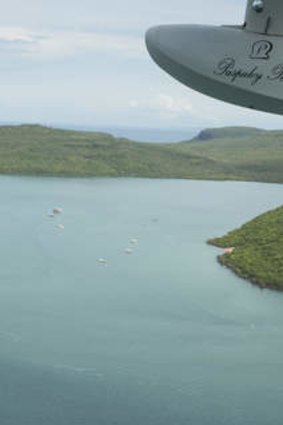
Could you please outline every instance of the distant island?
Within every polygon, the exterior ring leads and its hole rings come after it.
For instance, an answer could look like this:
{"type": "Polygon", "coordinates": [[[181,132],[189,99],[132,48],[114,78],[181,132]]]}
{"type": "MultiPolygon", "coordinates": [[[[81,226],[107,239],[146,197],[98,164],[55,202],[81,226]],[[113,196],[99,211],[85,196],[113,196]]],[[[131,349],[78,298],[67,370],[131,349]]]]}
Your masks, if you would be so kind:
{"type": "Polygon", "coordinates": [[[241,127],[229,127],[217,129],[206,129],[193,139],[170,144],[137,142],[124,138],[116,138],[110,134],[98,132],[89,132],[57,129],[36,125],[18,125],[16,126],[0,126],[0,174],[70,176],[86,177],[95,176],[163,178],[253,181],[279,183],[283,183],[283,131],[267,131],[253,128],[241,127]]]}
{"type": "Polygon", "coordinates": [[[224,249],[224,253],[218,257],[219,262],[233,270],[239,276],[248,280],[262,288],[268,288],[283,291],[283,206],[264,214],[247,223],[240,228],[229,233],[226,236],[209,240],[208,243],[224,249]]]}

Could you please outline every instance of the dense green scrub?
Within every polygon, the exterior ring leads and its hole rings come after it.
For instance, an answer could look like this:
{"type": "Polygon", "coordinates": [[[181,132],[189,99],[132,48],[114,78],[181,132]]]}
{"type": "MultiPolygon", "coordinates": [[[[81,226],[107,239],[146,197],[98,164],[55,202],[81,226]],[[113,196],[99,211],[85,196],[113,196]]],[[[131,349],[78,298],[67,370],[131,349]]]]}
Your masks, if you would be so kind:
{"type": "Polygon", "coordinates": [[[174,148],[180,152],[187,153],[189,152],[214,161],[223,167],[223,171],[228,178],[233,180],[235,175],[237,179],[249,181],[274,182],[283,183],[283,131],[266,131],[251,129],[245,133],[245,128],[238,128],[238,131],[234,128],[224,128],[215,130],[206,130],[200,133],[198,138],[190,142],[177,144],[174,148]],[[203,140],[203,134],[209,133],[210,137],[203,140]],[[231,136],[228,135],[231,130],[231,136]]]}
{"type": "Polygon", "coordinates": [[[84,132],[54,129],[37,125],[23,125],[19,126],[0,126],[0,174],[76,176],[126,176],[133,177],[232,180],[244,180],[283,183],[283,132],[272,132],[242,127],[204,130],[194,140],[171,144],[139,143],[123,138],[116,138],[109,134],[93,132],[84,132]]]}
{"type": "Polygon", "coordinates": [[[210,159],[191,152],[182,153],[161,144],[138,143],[122,138],[116,138],[109,134],[90,132],[84,132],[61,130],[38,126],[23,125],[25,126],[9,126],[0,127],[0,174],[29,174],[73,176],[121,176],[171,178],[216,178],[217,175],[222,176],[223,172],[223,166],[210,159]]]}
{"type": "Polygon", "coordinates": [[[254,219],[240,228],[229,233],[226,236],[209,240],[208,243],[223,248],[234,247],[233,253],[225,253],[218,257],[220,263],[230,268],[240,276],[247,279],[263,288],[270,288],[279,290],[283,290],[283,206],[277,209],[266,213],[254,219]]]}

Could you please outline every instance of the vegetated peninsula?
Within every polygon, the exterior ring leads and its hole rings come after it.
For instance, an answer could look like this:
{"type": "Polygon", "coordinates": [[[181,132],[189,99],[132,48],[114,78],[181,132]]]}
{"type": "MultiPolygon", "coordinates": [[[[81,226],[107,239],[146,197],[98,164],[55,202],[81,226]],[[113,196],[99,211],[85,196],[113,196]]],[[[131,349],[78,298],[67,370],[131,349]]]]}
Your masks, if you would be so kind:
{"type": "Polygon", "coordinates": [[[229,233],[226,236],[209,240],[208,243],[224,249],[224,253],[218,257],[219,262],[233,270],[239,276],[248,280],[262,288],[268,288],[283,291],[283,206],[264,214],[247,223],[240,228],[229,233]]]}
{"type": "Polygon", "coordinates": [[[203,131],[194,139],[170,144],[136,142],[125,138],[116,138],[110,134],[98,132],[88,132],[58,129],[36,125],[20,125],[16,126],[0,126],[0,174],[74,176],[144,177],[153,178],[170,178],[257,181],[264,182],[283,183],[283,131],[267,131],[253,128],[239,127],[229,127],[217,129],[207,129],[203,131]]]}

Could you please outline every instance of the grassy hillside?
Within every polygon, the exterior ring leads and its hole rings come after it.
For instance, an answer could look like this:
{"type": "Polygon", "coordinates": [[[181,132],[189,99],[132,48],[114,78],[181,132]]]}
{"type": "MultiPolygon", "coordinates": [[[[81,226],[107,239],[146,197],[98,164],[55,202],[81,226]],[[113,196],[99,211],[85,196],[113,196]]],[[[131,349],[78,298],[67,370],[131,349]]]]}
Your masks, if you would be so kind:
{"type": "Polygon", "coordinates": [[[212,130],[207,130],[210,135],[206,141],[201,135],[189,143],[161,144],[140,143],[102,133],[61,130],[34,125],[24,125],[20,126],[0,126],[0,174],[48,175],[77,176],[126,176],[172,178],[215,179],[245,180],[283,183],[283,132],[269,132],[256,129],[244,128],[228,128],[212,130]]]}
{"type": "Polygon", "coordinates": [[[221,168],[214,161],[189,152],[184,154],[167,148],[163,145],[155,144],[139,143],[121,138],[115,138],[109,134],[89,132],[81,132],[53,129],[45,127],[24,125],[15,127],[11,126],[0,127],[0,174],[28,174],[76,176],[126,176],[184,178],[202,178],[202,171],[211,168],[215,171],[221,168]]]}
{"type": "Polygon", "coordinates": [[[225,253],[218,257],[221,264],[230,268],[240,276],[247,279],[261,287],[271,288],[279,290],[283,290],[283,206],[277,209],[266,213],[256,218],[243,226],[239,229],[231,232],[223,237],[210,240],[209,243],[216,246],[225,248],[234,247],[233,253],[225,253]]]}
{"type": "Polygon", "coordinates": [[[241,180],[283,183],[283,131],[256,131],[253,135],[238,137],[233,134],[229,137],[226,129],[222,130],[226,137],[219,137],[219,130],[217,139],[213,138],[205,141],[200,141],[196,139],[190,143],[181,143],[171,148],[180,153],[196,155],[213,161],[222,167],[226,178],[233,178],[241,180]]]}

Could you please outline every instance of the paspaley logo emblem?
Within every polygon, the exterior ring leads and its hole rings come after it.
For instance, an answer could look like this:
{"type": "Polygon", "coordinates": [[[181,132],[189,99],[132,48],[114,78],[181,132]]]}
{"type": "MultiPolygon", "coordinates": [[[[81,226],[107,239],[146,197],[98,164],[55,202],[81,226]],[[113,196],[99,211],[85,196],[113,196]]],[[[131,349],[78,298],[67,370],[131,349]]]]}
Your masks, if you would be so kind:
{"type": "Polygon", "coordinates": [[[251,51],[250,58],[253,59],[257,59],[268,60],[270,57],[270,53],[271,53],[273,49],[273,45],[270,41],[264,40],[260,40],[256,42],[255,42],[252,47],[252,53],[251,51]]]}

